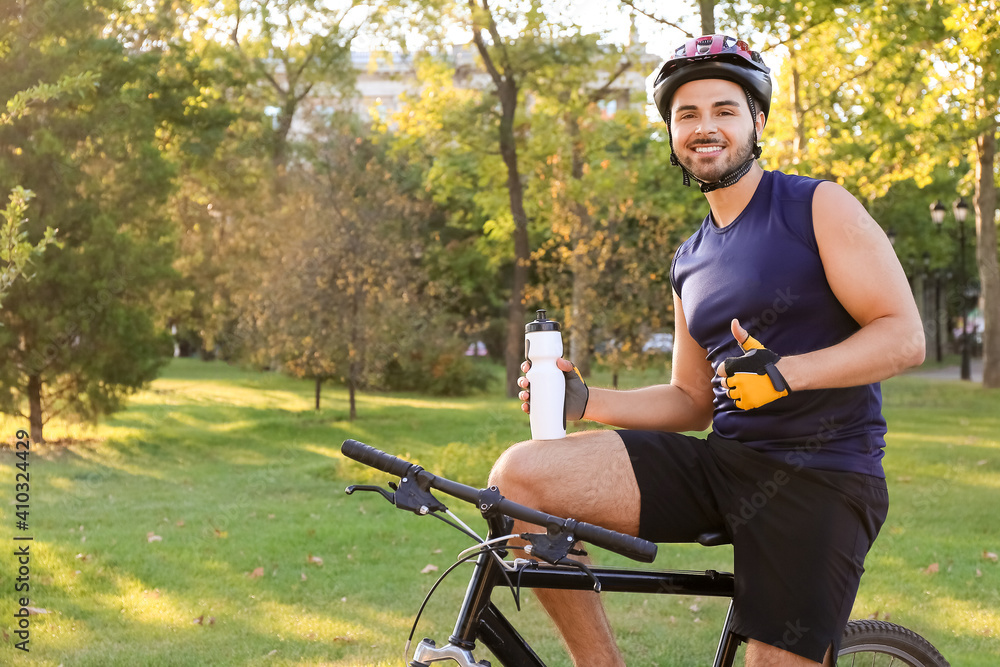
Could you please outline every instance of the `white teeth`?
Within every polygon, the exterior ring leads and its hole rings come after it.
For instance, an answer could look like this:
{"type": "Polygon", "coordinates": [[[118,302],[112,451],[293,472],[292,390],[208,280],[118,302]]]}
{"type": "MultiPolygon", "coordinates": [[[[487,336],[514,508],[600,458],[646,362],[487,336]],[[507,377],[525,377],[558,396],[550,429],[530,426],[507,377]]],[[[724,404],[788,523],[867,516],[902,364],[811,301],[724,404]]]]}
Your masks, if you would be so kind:
{"type": "Polygon", "coordinates": [[[721,150],[721,147],[715,146],[709,147],[698,147],[693,150],[698,153],[704,153],[715,152],[721,150]]]}

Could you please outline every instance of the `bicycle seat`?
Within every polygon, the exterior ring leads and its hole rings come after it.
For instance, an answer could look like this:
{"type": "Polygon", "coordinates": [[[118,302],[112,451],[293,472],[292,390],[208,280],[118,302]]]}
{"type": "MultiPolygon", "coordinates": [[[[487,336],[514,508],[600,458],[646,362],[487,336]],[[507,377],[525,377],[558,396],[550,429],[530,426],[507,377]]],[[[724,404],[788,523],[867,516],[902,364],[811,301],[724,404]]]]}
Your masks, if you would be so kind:
{"type": "Polygon", "coordinates": [[[697,541],[700,544],[707,547],[731,544],[731,541],[728,535],[722,531],[704,532],[698,536],[697,541]]]}

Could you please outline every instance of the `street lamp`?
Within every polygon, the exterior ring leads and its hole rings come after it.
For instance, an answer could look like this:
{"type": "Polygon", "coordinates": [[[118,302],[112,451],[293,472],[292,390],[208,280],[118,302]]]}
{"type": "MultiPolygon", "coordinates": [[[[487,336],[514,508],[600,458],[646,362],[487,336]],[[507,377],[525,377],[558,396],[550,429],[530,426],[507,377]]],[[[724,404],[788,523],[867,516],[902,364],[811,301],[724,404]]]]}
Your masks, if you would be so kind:
{"type": "MultiPolygon", "coordinates": [[[[934,284],[933,299],[933,316],[935,359],[938,363],[942,361],[942,347],[940,319],[940,306],[941,296],[940,292],[941,284],[941,270],[936,268],[932,272],[930,268],[931,260],[930,252],[925,251],[923,254],[924,275],[927,280],[933,277],[934,284]]],[[[925,305],[927,300],[925,295],[925,305]]]]}
{"type": "MultiPolygon", "coordinates": [[[[961,293],[961,322],[962,330],[961,353],[961,380],[971,380],[971,375],[967,317],[968,311],[966,298],[967,282],[967,275],[965,261],[965,237],[964,224],[969,208],[963,197],[954,202],[952,209],[953,215],[958,224],[960,253],[959,261],[961,293]]],[[[946,207],[938,200],[930,205],[930,215],[933,223],[940,229],[945,217],[946,207]]]]}

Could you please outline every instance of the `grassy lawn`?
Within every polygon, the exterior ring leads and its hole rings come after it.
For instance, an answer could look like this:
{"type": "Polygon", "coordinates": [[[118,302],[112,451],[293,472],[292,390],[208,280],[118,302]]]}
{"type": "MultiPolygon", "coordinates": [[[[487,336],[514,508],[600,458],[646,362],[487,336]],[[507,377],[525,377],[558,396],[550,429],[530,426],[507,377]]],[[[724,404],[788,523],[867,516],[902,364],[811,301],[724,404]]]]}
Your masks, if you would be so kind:
{"type": "MultiPolygon", "coordinates": [[[[66,423],[47,426],[47,438],[67,441],[34,449],[30,459],[31,491],[29,531],[14,530],[14,453],[0,450],[6,498],[0,506],[0,631],[0,664],[85,666],[186,665],[306,665],[375,666],[403,664],[403,645],[425,591],[469,541],[439,522],[397,511],[373,494],[345,496],[348,482],[383,483],[386,477],[340,457],[339,445],[347,436],[409,458],[444,476],[480,486],[493,459],[509,444],[528,435],[527,421],[514,402],[493,393],[465,399],[435,399],[403,394],[361,396],[357,422],[348,423],[346,392],[327,389],[322,411],[313,411],[311,383],[180,359],[122,412],[95,429],[66,423]],[[15,535],[31,535],[30,605],[47,611],[30,617],[30,654],[15,650],[15,535]]],[[[992,554],[1000,553],[1000,394],[958,382],[929,382],[903,377],[883,386],[891,432],[886,463],[893,508],[869,561],[853,616],[887,618],[929,637],[957,667],[1000,665],[1000,565],[992,554]]],[[[606,599],[630,665],[705,665],[713,654],[725,604],[719,600],[618,595],[606,599]]],[[[416,635],[447,640],[464,589],[467,566],[448,579],[429,604],[416,635]]],[[[663,544],[656,565],[681,569],[732,568],[730,548],[663,544]]],[[[528,595],[516,622],[551,665],[569,664],[533,600],[528,595]]],[[[9,446],[23,421],[0,421],[0,435],[9,446]]],[[[657,380],[663,369],[622,379],[633,385],[657,380]]],[[[478,530],[483,524],[456,501],[452,508],[478,530]]],[[[628,565],[628,561],[601,552],[599,562],[628,565]]],[[[500,606],[512,608],[509,593],[500,606]]]]}

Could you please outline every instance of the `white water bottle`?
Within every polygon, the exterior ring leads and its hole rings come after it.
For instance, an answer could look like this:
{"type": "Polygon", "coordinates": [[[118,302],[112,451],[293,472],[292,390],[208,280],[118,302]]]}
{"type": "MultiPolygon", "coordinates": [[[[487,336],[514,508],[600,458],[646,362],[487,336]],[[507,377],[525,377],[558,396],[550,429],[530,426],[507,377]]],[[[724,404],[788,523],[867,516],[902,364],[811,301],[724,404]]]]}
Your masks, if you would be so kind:
{"type": "Polygon", "coordinates": [[[559,323],[545,318],[545,309],[539,309],[537,313],[537,319],[527,324],[525,328],[525,357],[531,364],[526,376],[529,382],[530,402],[529,418],[532,438],[538,440],[549,440],[562,438],[566,436],[565,419],[565,375],[556,365],[556,360],[563,355],[563,346],[559,323]]]}

